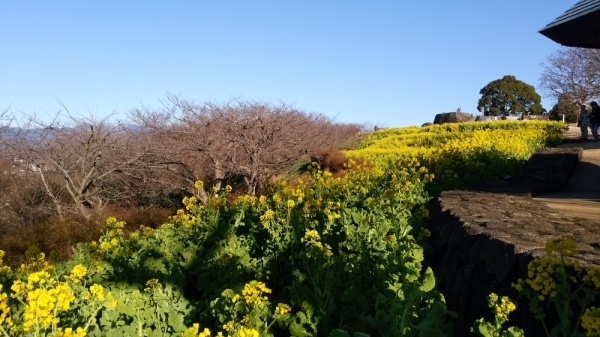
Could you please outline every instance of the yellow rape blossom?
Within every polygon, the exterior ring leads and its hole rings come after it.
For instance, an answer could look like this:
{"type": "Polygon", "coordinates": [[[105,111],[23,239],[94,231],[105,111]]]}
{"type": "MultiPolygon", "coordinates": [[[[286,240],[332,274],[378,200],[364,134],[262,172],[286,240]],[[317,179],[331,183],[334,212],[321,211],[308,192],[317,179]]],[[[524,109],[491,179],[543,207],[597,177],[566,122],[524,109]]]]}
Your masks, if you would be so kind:
{"type": "Polygon", "coordinates": [[[259,204],[264,206],[265,204],[266,206],[267,200],[266,196],[262,195],[259,198],[259,204]]]}
{"type": "Polygon", "coordinates": [[[234,327],[234,322],[232,321],[230,321],[228,322],[223,325],[223,329],[226,331],[232,331],[234,327]]]}
{"type": "Polygon", "coordinates": [[[69,285],[65,283],[61,283],[55,288],[50,291],[50,294],[54,296],[56,301],[56,308],[61,311],[66,311],[69,309],[70,305],[75,299],[74,293],[72,289],[69,285]]]}
{"type": "Polygon", "coordinates": [[[146,286],[144,289],[145,291],[149,291],[156,286],[160,286],[159,280],[155,278],[154,278],[152,279],[151,279],[146,282],[146,286]]]}
{"type": "Polygon", "coordinates": [[[582,317],[581,321],[581,325],[587,333],[586,336],[600,336],[600,308],[592,307],[586,309],[582,317]]]}
{"type": "Polygon", "coordinates": [[[192,196],[193,197],[184,197],[182,201],[183,204],[187,210],[191,210],[191,208],[197,204],[198,200],[196,197],[192,196]]]}
{"type": "Polygon", "coordinates": [[[287,313],[291,312],[291,309],[289,305],[283,303],[279,303],[275,309],[276,314],[283,315],[287,314],[287,313]]]}
{"type": "Polygon", "coordinates": [[[68,285],[65,284],[49,290],[45,289],[36,289],[27,293],[25,309],[23,315],[24,320],[23,327],[24,331],[30,331],[33,326],[39,325],[45,329],[60,321],[55,315],[55,310],[62,311],[68,310],[70,304],[75,298],[72,291],[68,285]]]}
{"type": "Polygon", "coordinates": [[[102,285],[98,284],[92,284],[94,285],[90,286],[89,290],[93,297],[101,301],[104,301],[104,289],[102,285]]]}
{"type": "Polygon", "coordinates": [[[109,251],[112,246],[110,242],[104,241],[100,244],[100,249],[103,251],[109,251]]]}
{"type": "Polygon", "coordinates": [[[118,220],[114,217],[108,217],[106,221],[106,226],[109,228],[119,229],[123,229],[125,226],[125,222],[123,221],[116,221],[118,220]]]}
{"type": "MultiPolygon", "coordinates": [[[[6,293],[4,293],[0,292],[0,325],[3,324],[11,325],[11,320],[9,316],[8,315],[10,311],[10,309],[8,306],[8,297],[6,293]]],[[[0,291],[2,290],[2,286],[0,283],[0,291]]]]}
{"type": "Polygon", "coordinates": [[[302,240],[302,241],[313,240],[320,240],[320,236],[317,230],[311,229],[313,230],[307,230],[302,240]]]}
{"type": "Polygon", "coordinates": [[[253,280],[246,284],[245,285],[242,291],[242,294],[247,304],[259,304],[269,299],[267,297],[262,294],[270,294],[272,290],[266,287],[265,283],[259,281],[253,280]]]}
{"type": "Polygon", "coordinates": [[[65,328],[63,331],[63,328],[58,328],[57,331],[56,337],[84,337],[88,334],[86,332],[83,328],[79,327],[74,331],[73,332],[73,328],[65,328]]]}
{"type": "Polygon", "coordinates": [[[275,213],[273,210],[269,209],[267,210],[266,210],[264,214],[260,216],[260,221],[264,228],[269,229],[271,220],[272,219],[274,218],[275,213]]]}
{"type": "Polygon", "coordinates": [[[259,333],[257,330],[250,328],[245,327],[241,327],[238,331],[236,335],[236,337],[259,337],[259,333]]]}
{"type": "Polygon", "coordinates": [[[15,280],[12,285],[11,288],[15,294],[24,295],[27,291],[27,284],[20,280],[15,280]]]}
{"type": "Polygon", "coordinates": [[[565,238],[558,238],[560,239],[550,240],[545,244],[545,251],[547,256],[554,254],[552,253],[557,253],[565,257],[576,256],[578,252],[576,244],[573,240],[565,238]]]}
{"type": "Polygon", "coordinates": [[[3,260],[5,253],[4,251],[0,250],[0,273],[9,273],[11,270],[11,268],[7,266],[3,265],[3,260]]]}
{"type": "MultiPolygon", "coordinates": [[[[199,325],[198,323],[194,323],[192,327],[188,328],[182,335],[182,337],[209,337],[211,336],[211,332],[208,328],[204,328],[200,333],[199,330],[199,325]]],[[[222,334],[220,333],[216,335],[218,336],[222,336],[222,334]]]]}

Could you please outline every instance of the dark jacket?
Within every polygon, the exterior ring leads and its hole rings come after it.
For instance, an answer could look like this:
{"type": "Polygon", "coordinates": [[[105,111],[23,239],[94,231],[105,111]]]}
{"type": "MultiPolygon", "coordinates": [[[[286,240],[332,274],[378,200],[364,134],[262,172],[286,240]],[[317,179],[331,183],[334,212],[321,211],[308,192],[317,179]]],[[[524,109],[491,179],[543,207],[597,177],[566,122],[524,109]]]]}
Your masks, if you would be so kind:
{"type": "Polygon", "coordinates": [[[592,109],[590,113],[590,122],[594,124],[600,124],[600,106],[596,105],[597,106],[592,106],[592,109]]]}

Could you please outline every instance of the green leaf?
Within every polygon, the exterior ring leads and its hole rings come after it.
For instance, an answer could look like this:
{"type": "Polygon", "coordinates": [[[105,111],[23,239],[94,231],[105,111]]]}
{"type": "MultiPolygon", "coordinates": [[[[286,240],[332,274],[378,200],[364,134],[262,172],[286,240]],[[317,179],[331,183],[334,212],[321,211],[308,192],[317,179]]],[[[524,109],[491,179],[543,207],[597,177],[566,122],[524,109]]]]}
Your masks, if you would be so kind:
{"type": "Polygon", "coordinates": [[[371,336],[365,333],[360,332],[356,332],[352,335],[355,337],[369,337],[371,336]]]}
{"type": "Polygon", "coordinates": [[[485,321],[483,318],[479,318],[481,319],[476,320],[474,328],[470,329],[474,332],[478,333],[480,336],[485,337],[494,337],[493,333],[492,333],[494,329],[490,323],[485,321]]]}
{"type": "Polygon", "coordinates": [[[515,327],[509,327],[508,329],[503,332],[501,336],[504,337],[525,337],[524,331],[522,329],[515,327]]]}
{"type": "Polygon", "coordinates": [[[422,279],[422,283],[419,288],[420,290],[424,292],[428,292],[434,289],[435,285],[435,277],[430,267],[427,267],[424,274],[422,279]]]}
{"type": "Polygon", "coordinates": [[[126,303],[122,304],[119,303],[116,308],[119,313],[126,315],[130,317],[134,317],[136,314],[136,306],[129,304],[126,303]]]}
{"type": "Polygon", "coordinates": [[[148,258],[145,262],[144,264],[149,270],[153,271],[157,271],[166,274],[167,270],[163,261],[159,259],[152,258],[148,258]]]}
{"type": "Polygon", "coordinates": [[[184,321],[184,317],[173,310],[169,310],[168,315],[168,323],[173,329],[174,330],[178,332],[180,331],[184,331],[186,328],[184,321]]]}
{"type": "Polygon", "coordinates": [[[303,324],[295,322],[292,322],[289,328],[290,336],[299,337],[306,337],[313,336],[313,334],[308,331],[304,326],[303,324]]]}
{"type": "Polygon", "coordinates": [[[340,329],[335,329],[329,333],[328,337],[350,337],[350,335],[347,331],[340,329]]]}

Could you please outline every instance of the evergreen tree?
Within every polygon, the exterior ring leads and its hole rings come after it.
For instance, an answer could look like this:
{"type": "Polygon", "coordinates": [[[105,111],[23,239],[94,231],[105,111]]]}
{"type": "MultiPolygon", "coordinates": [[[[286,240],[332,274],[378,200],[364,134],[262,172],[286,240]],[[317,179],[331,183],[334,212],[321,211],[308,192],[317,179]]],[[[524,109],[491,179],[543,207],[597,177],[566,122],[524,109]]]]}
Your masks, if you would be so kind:
{"type": "Polygon", "coordinates": [[[578,106],[569,95],[564,94],[559,96],[557,104],[550,110],[549,115],[549,119],[553,120],[562,121],[563,119],[563,115],[565,115],[565,122],[570,123],[576,123],[579,111],[578,106]]]}
{"type": "Polygon", "coordinates": [[[516,79],[516,77],[511,75],[505,75],[502,79],[494,80],[480,90],[481,97],[478,102],[477,109],[479,112],[483,106],[485,116],[507,116],[511,114],[532,114],[536,115],[540,114],[542,110],[541,101],[541,97],[536,92],[534,87],[526,83],[516,79]]]}

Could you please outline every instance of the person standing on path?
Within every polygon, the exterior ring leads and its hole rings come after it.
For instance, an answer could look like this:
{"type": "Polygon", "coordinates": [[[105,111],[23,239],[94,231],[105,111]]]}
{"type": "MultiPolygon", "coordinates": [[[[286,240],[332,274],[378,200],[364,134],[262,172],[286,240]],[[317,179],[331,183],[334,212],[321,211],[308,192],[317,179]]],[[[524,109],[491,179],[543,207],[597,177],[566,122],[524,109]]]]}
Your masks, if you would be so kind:
{"type": "Polygon", "coordinates": [[[580,127],[581,132],[581,136],[580,141],[587,141],[588,137],[588,127],[590,126],[590,122],[589,113],[587,109],[585,104],[580,104],[580,112],[578,118],[577,126],[580,127]]]}
{"type": "Polygon", "coordinates": [[[600,139],[599,140],[598,130],[600,126],[600,107],[597,102],[593,101],[591,103],[590,121],[591,123],[591,130],[593,135],[594,141],[594,142],[598,142],[600,139]]]}

